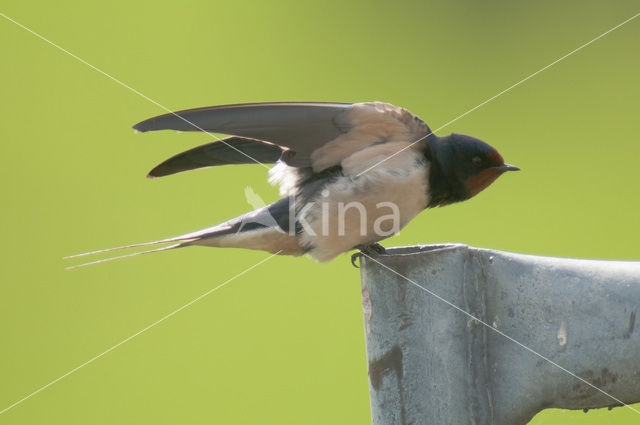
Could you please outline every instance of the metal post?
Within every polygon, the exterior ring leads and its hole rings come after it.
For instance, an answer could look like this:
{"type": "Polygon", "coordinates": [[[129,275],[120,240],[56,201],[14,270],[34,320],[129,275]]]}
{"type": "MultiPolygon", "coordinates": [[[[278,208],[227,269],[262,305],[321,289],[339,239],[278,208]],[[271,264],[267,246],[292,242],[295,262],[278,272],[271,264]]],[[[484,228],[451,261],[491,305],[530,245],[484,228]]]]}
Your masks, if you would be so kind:
{"type": "Polygon", "coordinates": [[[571,375],[568,370],[626,404],[640,401],[640,325],[635,322],[640,312],[640,262],[596,261],[531,256],[458,245],[433,246],[391,249],[389,255],[361,259],[362,289],[373,425],[395,425],[399,424],[512,425],[526,424],[536,413],[545,408],[584,409],[620,405],[615,400],[571,375]],[[482,324],[448,304],[437,296],[469,313],[489,326],[482,324]],[[538,356],[517,343],[537,352],[538,356]]]}

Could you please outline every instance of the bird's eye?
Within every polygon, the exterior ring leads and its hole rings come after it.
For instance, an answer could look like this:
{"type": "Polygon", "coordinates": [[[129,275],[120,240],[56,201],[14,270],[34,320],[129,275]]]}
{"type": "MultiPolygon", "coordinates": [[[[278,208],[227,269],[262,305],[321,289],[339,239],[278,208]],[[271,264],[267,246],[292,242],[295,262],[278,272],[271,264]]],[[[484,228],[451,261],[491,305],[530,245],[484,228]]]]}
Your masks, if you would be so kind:
{"type": "Polygon", "coordinates": [[[474,156],[471,160],[474,165],[478,166],[482,164],[482,158],[478,156],[474,156]]]}

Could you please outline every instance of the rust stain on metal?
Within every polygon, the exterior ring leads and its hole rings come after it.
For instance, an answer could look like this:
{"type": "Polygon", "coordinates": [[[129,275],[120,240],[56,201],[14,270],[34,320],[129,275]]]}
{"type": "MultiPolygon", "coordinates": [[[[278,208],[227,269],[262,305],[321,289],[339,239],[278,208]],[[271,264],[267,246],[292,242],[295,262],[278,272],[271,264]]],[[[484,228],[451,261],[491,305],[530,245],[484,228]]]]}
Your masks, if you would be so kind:
{"type": "Polygon", "coordinates": [[[399,383],[403,376],[403,355],[400,346],[396,344],[380,358],[369,361],[369,376],[372,387],[376,390],[379,390],[382,384],[383,377],[391,373],[395,373],[399,383]]]}
{"type": "MultiPolygon", "coordinates": [[[[618,379],[618,375],[607,368],[602,368],[599,375],[594,374],[593,370],[587,370],[577,375],[581,376],[597,388],[602,388],[612,384],[616,383],[618,379]]],[[[573,391],[577,392],[576,398],[580,399],[589,397],[595,394],[597,390],[586,384],[582,383],[578,383],[573,386],[573,391]]]]}

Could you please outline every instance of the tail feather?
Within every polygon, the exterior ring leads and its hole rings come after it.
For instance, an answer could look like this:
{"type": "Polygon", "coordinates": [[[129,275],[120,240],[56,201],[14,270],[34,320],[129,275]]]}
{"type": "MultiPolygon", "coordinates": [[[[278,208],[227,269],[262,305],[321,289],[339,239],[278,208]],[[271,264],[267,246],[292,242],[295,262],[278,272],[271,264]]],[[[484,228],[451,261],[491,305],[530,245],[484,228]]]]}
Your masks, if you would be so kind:
{"type": "Polygon", "coordinates": [[[197,238],[189,239],[185,239],[182,237],[173,237],[175,238],[170,238],[149,242],[132,244],[128,245],[103,249],[87,252],[72,255],[63,257],[63,259],[70,259],[92,255],[133,248],[155,245],[169,243],[179,241],[184,242],[191,241],[197,238]]]}
{"type": "MultiPolygon", "coordinates": [[[[68,270],[74,269],[87,266],[96,264],[134,256],[151,253],[169,250],[185,246],[185,242],[181,242],[175,244],[164,247],[149,250],[113,257],[102,259],[81,264],[67,267],[65,268],[68,270]]],[[[111,249],[96,251],[97,252],[104,252],[117,249],[119,248],[113,248],[111,249]]],[[[153,242],[146,244],[138,244],[132,246],[140,246],[153,244],[153,242]]],[[[89,256],[89,253],[85,254],[89,256]]],[[[74,256],[78,258],[78,255],[74,256]]],[[[123,248],[128,248],[126,247],[120,247],[123,248]]],[[[68,258],[73,258],[71,257],[65,257],[68,258]]]]}
{"type": "Polygon", "coordinates": [[[284,198],[276,202],[214,226],[178,236],[145,243],[140,243],[92,251],[68,256],[63,259],[70,259],[134,248],[165,244],[172,244],[167,246],[89,262],[67,267],[67,269],[71,269],[149,253],[159,252],[192,245],[196,245],[216,247],[231,247],[264,250],[270,252],[287,253],[291,255],[301,255],[303,252],[294,235],[288,233],[289,207],[290,198],[284,198]]]}
{"type": "Polygon", "coordinates": [[[223,232],[226,228],[218,226],[195,232],[182,235],[175,237],[158,240],[149,242],[132,244],[128,245],[97,250],[63,257],[63,259],[71,259],[121,250],[133,248],[173,243],[172,245],[129,254],[106,258],[77,265],[66,267],[66,269],[73,269],[86,266],[110,261],[149,253],[159,252],[172,249],[189,246],[195,241],[223,232]]]}

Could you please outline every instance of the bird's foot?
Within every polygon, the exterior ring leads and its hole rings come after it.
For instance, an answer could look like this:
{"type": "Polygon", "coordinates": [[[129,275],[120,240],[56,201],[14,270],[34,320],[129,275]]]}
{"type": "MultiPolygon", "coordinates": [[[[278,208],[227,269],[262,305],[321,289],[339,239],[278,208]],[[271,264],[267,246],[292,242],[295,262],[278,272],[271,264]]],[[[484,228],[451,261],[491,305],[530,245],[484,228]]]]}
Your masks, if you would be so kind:
{"type": "Polygon", "coordinates": [[[362,245],[358,245],[353,248],[360,250],[351,256],[351,262],[354,267],[359,268],[359,265],[356,264],[356,260],[360,260],[363,255],[369,257],[373,257],[386,254],[387,252],[383,246],[378,243],[371,243],[373,244],[362,245]]]}

